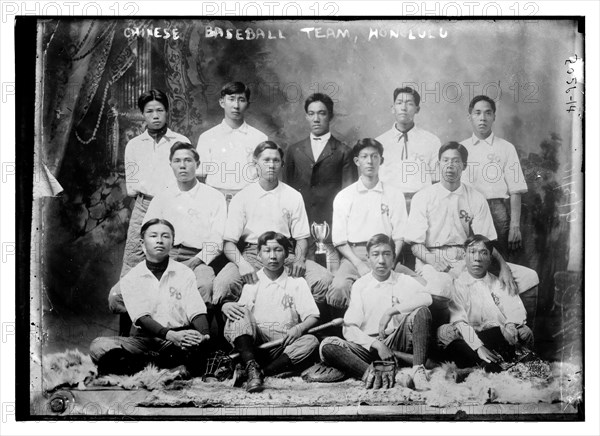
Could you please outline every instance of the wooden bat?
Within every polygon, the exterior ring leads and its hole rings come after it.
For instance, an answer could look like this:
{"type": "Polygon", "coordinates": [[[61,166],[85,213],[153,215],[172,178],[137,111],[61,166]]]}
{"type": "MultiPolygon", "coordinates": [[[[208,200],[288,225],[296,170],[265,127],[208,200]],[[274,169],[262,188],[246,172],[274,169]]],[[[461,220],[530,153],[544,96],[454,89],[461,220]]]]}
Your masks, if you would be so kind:
{"type": "MultiPolygon", "coordinates": [[[[339,326],[343,324],[343,318],[336,318],[336,319],[321,325],[316,326],[308,330],[305,334],[312,334],[323,330],[330,327],[339,326]]],[[[280,338],[275,340],[264,343],[258,346],[259,349],[268,349],[273,348],[280,345],[284,342],[284,338],[280,338]]],[[[229,358],[233,360],[239,357],[239,353],[233,353],[229,355],[229,358]]]]}

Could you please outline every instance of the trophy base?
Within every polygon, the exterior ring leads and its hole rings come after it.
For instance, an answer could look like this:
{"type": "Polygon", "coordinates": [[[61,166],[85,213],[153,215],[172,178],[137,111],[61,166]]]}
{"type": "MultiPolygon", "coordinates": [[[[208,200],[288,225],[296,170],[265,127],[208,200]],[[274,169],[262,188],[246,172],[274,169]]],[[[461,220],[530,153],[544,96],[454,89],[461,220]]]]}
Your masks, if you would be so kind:
{"type": "Polygon", "coordinates": [[[315,254],[315,262],[324,267],[325,268],[327,268],[327,252],[323,252],[321,253],[318,251],[316,251],[315,254]]]}

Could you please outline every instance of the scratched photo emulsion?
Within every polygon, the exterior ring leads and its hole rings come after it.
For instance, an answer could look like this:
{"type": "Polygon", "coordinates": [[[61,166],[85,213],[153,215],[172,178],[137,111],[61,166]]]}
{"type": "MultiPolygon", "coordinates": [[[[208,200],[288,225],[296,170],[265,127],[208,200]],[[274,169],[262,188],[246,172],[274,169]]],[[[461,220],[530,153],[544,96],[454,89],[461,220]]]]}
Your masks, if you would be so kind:
{"type": "Polygon", "coordinates": [[[585,417],[583,351],[583,298],[584,18],[526,19],[365,18],[360,17],[277,19],[118,17],[16,17],[18,158],[29,170],[20,172],[20,243],[18,304],[17,417],[21,420],[362,420],[435,420],[582,421],[585,417]]]}

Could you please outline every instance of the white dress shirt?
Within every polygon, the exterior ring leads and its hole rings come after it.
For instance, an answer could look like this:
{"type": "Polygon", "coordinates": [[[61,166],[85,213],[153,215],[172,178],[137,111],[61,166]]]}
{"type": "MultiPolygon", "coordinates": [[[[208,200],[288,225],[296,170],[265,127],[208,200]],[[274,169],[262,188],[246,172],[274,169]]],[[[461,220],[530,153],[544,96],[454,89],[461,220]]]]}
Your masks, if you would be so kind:
{"type": "Polygon", "coordinates": [[[406,230],[406,239],[411,242],[424,244],[428,248],[457,245],[462,246],[470,234],[470,225],[474,234],[481,234],[491,240],[496,240],[497,236],[487,202],[484,196],[474,188],[466,184],[461,184],[459,188],[452,192],[446,189],[440,182],[418,192],[412,199],[411,209],[406,230]]]}
{"type": "Polygon", "coordinates": [[[206,184],[218,189],[239,190],[256,181],[257,177],[256,169],[253,163],[253,152],[258,144],[267,140],[267,136],[263,133],[244,122],[238,129],[233,129],[223,120],[220,124],[208,130],[200,135],[197,146],[201,164],[196,174],[206,176],[206,184]]]}
{"type": "Polygon", "coordinates": [[[308,238],[310,234],[307,216],[303,199],[300,193],[283,182],[279,182],[276,188],[266,192],[258,182],[249,185],[234,196],[230,203],[224,236],[224,240],[236,243],[243,237],[246,243],[256,244],[259,236],[266,231],[275,231],[281,233],[285,236],[297,240],[308,238]]]}
{"type": "Polygon", "coordinates": [[[304,321],[310,316],[319,317],[319,311],[305,278],[290,277],[285,270],[276,280],[269,279],[262,269],[257,272],[258,280],[257,284],[248,284],[243,287],[241,296],[238,303],[244,305],[252,314],[262,335],[268,340],[274,340],[285,336],[288,329],[304,321]]]}
{"type": "MultiPolygon", "coordinates": [[[[352,286],[349,306],[344,316],[343,336],[347,340],[360,345],[369,350],[373,342],[377,339],[379,331],[379,323],[386,310],[399,303],[409,300],[421,292],[425,292],[425,288],[413,278],[407,275],[392,271],[390,277],[381,283],[370,273],[358,279],[352,286]]],[[[403,315],[407,315],[402,313],[392,317],[386,329],[386,333],[391,334],[399,325],[403,315]]]]}
{"type": "Polygon", "coordinates": [[[431,185],[432,181],[438,180],[436,172],[439,151],[441,143],[438,137],[427,131],[415,126],[407,132],[407,141],[406,148],[409,153],[406,157],[403,133],[398,130],[395,124],[392,128],[375,139],[384,146],[384,161],[381,165],[379,176],[384,183],[390,184],[407,194],[413,194],[424,187],[431,185]]]}
{"type": "Polygon", "coordinates": [[[207,313],[206,307],[198,290],[195,276],[191,269],[177,261],[169,260],[167,268],[159,281],[147,267],[144,260],[133,268],[121,279],[120,284],[125,306],[134,324],[143,316],[149,315],[156,321],[165,327],[176,328],[190,325],[195,316],[207,313]]]}
{"type": "Polygon", "coordinates": [[[222,193],[213,188],[202,183],[197,183],[190,191],[182,191],[176,186],[162,191],[151,201],[144,219],[144,223],[154,218],[160,218],[165,219],[172,223],[175,229],[175,236],[174,245],[181,245],[202,250],[196,256],[207,265],[222,252],[223,236],[227,213],[227,208],[225,198],[222,193]]]}
{"type": "Polygon", "coordinates": [[[462,176],[462,180],[472,185],[488,199],[498,198],[503,199],[509,198],[510,194],[526,193],[528,189],[516,150],[513,144],[492,134],[485,139],[479,139],[474,134],[461,142],[467,149],[469,154],[467,167],[462,176]]]}
{"type": "Polygon", "coordinates": [[[386,234],[396,241],[401,240],[404,236],[404,232],[407,219],[406,203],[402,191],[392,186],[379,181],[376,186],[368,190],[360,177],[359,180],[338,193],[333,202],[332,241],[336,247],[345,243],[359,243],[366,242],[374,235],[380,233],[386,234]]]}
{"type": "Polygon", "coordinates": [[[169,156],[172,145],[176,142],[191,142],[184,136],[167,129],[165,134],[157,144],[149,134],[147,130],[140,135],[131,139],[126,146],[124,160],[125,166],[127,195],[134,197],[138,194],[153,196],[166,188],[176,184],[176,179],[170,166],[169,156]]]}
{"type": "Polygon", "coordinates": [[[315,137],[312,133],[310,136],[312,153],[313,153],[314,161],[317,162],[319,158],[331,136],[331,131],[319,137],[315,137]]]}

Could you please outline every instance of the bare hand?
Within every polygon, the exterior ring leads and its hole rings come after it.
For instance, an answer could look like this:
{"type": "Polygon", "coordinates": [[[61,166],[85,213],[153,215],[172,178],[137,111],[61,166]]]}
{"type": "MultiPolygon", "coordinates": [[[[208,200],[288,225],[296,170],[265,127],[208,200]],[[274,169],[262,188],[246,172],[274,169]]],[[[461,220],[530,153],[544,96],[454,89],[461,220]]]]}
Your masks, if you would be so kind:
{"type": "Polygon", "coordinates": [[[357,268],[358,272],[361,277],[367,274],[372,270],[366,262],[362,262],[358,264],[357,268]]]}
{"type": "Polygon", "coordinates": [[[297,325],[288,330],[284,339],[282,346],[285,347],[289,345],[295,340],[302,336],[302,332],[299,326],[297,325]]]}
{"type": "Polygon", "coordinates": [[[167,334],[166,339],[172,342],[177,346],[183,349],[188,349],[199,345],[206,340],[208,335],[203,335],[199,332],[192,329],[176,331],[171,330],[167,334]]]}
{"type": "Polygon", "coordinates": [[[258,282],[258,277],[255,269],[249,262],[242,258],[239,263],[238,267],[242,280],[247,284],[254,284],[258,282]]]}
{"type": "Polygon", "coordinates": [[[517,329],[518,331],[518,336],[520,340],[528,346],[532,346],[534,341],[534,338],[532,330],[527,326],[526,325],[522,325],[517,329]]]}
{"type": "Polygon", "coordinates": [[[503,286],[507,288],[509,295],[518,295],[518,289],[510,268],[506,266],[500,270],[498,277],[503,286]]]}
{"type": "Polygon", "coordinates": [[[516,225],[511,225],[509,231],[508,239],[509,247],[510,250],[517,250],[521,248],[521,244],[522,238],[521,234],[520,227],[517,223],[516,225]]]}
{"type": "Polygon", "coordinates": [[[373,343],[372,347],[377,351],[379,356],[381,360],[395,360],[395,357],[392,351],[382,342],[378,340],[373,343]]]}
{"type": "Polygon", "coordinates": [[[510,345],[516,345],[518,341],[518,331],[516,325],[513,323],[506,323],[502,329],[502,333],[504,337],[510,345]]]}
{"type": "Polygon", "coordinates": [[[244,305],[234,302],[224,303],[222,310],[223,314],[231,321],[237,321],[243,319],[244,315],[244,305]]]}
{"type": "Polygon", "coordinates": [[[296,260],[291,266],[290,275],[293,277],[304,277],[304,275],[306,271],[306,260],[297,259],[296,260]]]}
{"type": "Polygon", "coordinates": [[[379,327],[378,332],[379,330],[378,340],[383,341],[387,336],[385,330],[391,320],[392,316],[396,314],[396,310],[392,307],[387,310],[384,313],[381,318],[379,323],[379,327]]]}
{"type": "Polygon", "coordinates": [[[498,363],[503,361],[503,359],[497,352],[489,350],[484,346],[482,346],[476,350],[479,357],[483,360],[488,363],[498,363]]]}

